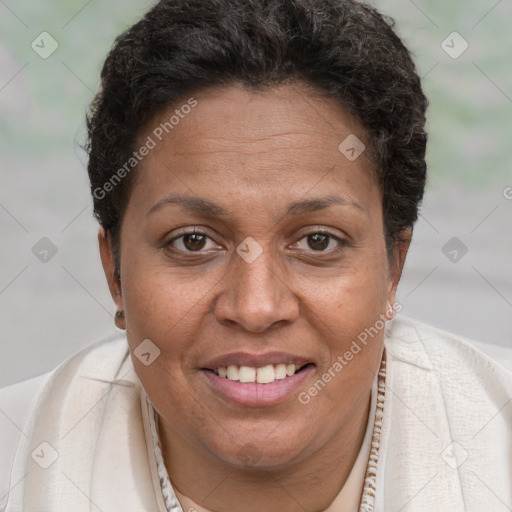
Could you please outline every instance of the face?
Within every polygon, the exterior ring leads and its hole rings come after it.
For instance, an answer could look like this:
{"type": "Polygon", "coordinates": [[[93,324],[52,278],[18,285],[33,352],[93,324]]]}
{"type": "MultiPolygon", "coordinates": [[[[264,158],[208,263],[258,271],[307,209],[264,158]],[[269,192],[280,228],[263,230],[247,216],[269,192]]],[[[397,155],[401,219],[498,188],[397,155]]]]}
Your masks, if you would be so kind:
{"type": "Polygon", "coordinates": [[[399,272],[389,266],[384,237],[381,194],[366,152],[351,161],[337,148],[350,134],[365,142],[365,131],[330,98],[315,95],[298,85],[289,85],[262,92],[250,92],[236,86],[205,90],[194,95],[195,106],[189,109],[177,104],[154,119],[140,134],[141,146],[151,137],[156,144],[140,162],[121,230],[121,287],[114,281],[112,257],[105,237],[100,235],[102,258],[118,308],[124,308],[127,336],[135,369],[165,428],[200,453],[232,467],[244,465],[244,451],[256,451],[253,463],[262,467],[283,467],[309,457],[333,443],[358,408],[366,406],[373,378],[379,364],[383,340],[382,329],[349,361],[344,357],[360,334],[383,318],[394,296],[399,272]],[[233,381],[222,376],[226,366],[242,380],[275,380],[263,383],[233,381]],[[143,340],[151,340],[145,355],[147,366],[134,355],[143,340]],[[167,135],[160,127],[178,110],[181,114],[167,135]],[[308,391],[325,373],[332,376],[316,393],[308,391]],[[284,365],[294,364],[299,372],[281,379],[284,365]],[[344,360],[341,371],[335,361],[344,360]]]}

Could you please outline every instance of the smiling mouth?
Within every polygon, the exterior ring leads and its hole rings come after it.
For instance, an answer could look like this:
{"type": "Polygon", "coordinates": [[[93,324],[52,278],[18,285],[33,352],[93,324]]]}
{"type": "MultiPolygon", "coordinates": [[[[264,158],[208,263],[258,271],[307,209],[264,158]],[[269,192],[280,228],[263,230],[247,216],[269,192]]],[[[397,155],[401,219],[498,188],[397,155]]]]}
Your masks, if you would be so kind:
{"type": "Polygon", "coordinates": [[[204,370],[211,372],[218,376],[230,381],[242,383],[247,383],[270,384],[277,381],[286,379],[304,371],[307,367],[314,366],[312,362],[299,367],[294,364],[287,364],[281,363],[279,364],[269,364],[262,367],[240,366],[235,365],[223,366],[213,369],[204,368],[204,370]]]}

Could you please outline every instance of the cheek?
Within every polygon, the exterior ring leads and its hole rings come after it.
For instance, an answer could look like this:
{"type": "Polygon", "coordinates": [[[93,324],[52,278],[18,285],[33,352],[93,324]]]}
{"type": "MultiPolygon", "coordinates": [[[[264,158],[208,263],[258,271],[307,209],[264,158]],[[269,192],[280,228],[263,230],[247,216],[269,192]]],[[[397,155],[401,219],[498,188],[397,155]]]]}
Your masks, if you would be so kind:
{"type": "Polygon", "coordinates": [[[127,338],[136,372],[144,388],[157,408],[164,403],[166,408],[174,407],[168,403],[169,394],[175,398],[173,404],[181,403],[183,407],[192,399],[189,394],[193,393],[187,380],[191,373],[190,355],[194,349],[196,341],[205,337],[203,326],[211,307],[212,290],[216,281],[214,272],[208,272],[201,275],[194,275],[174,272],[158,263],[152,263],[148,257],[143,264],[136,264],[138,260],[128,257],[123,262],[126,276],[123,282],[123,299],[127,323],[127,338]],[[150,340],[158,348],[158,357],[150,366],[145,366],[136,356],[137,348],[143,340],[150,340]]]}
{"type": "Polygon", "coordinates": [[[388,285],[388,269],[385,255],[372,253],[367,256],[363,255],[350,265],[342,269],[336,275],[332,274],[326,279],[319,281],[305,277],[302,282],[301,289],[310,291],[307,295],[307,303],[317,316],[322,319],[331,326],[334,332],[343,333],[350,325],[363,327],[384,312],[387,297],[388,285]]]}
{"type": "MultiPolygon", "coordinates": [[[[335,380],[343,387],[349,383],[365,381],[368,376],[356,369],[362,367],[373,368],[379,356],[384,333],[385,321],[384,317],[388,285],[388,269],[384,254],[384,262],[382,257],[368,257],[366,263],[362,257],[358,264],[324,282],[321,288],[317,286],[315,293],[311,293],[307,299],[310,320],[315,326],[327,348],[326,358],[323,362],[323,371],[327,371],[340,356],[342,356],[343,372],[333,372],[340,376],[335,380]]],[[[336,383],[330,389],[335,393],[336,383]]]]}
{"type": "Polygon", "coordinates": [[[125,280],[123,292],[127,323],[127,337],[135,370],[144,389],[158,411],[171,411],[175,415],[181,416],[186,408],[198,400],[186,379],[189,375],[187,364],[189,351],[198,337],[205,306],[201,299],[205,294],[207,286],[198,283],[187,285],[179,284],[164,271],[146,266],[135,271],[127,265],[124,270],[131,276],[125,280]],[[138,348],[144,340],[151,340],[150,351],[154,350],[157,357],[148,366],[137,356],[138,348]],[[177,403],[182,410],[178,412],[177,403]],[[173,400],[169,401],[171,395],[173,400]]]}
{"type": "Polygon", "coordinates": [[[150,265],[136,267],[128,265],[125,268],[128,276],[123,284],[123,299],[127,321],[132,331],[141,336],[158,339],[173,338],[185,339],[187,333],[198,320],[207,306],[208,297],[213,285],[211,274],[183,278],[183,274],[177,275],[162,266],[150,265]]]}
{"type": "Polygon", "coordinates": [[[195,294],[168,281],[163,273],[146,270],[131,274],[132,278],[127,279],[123,290],[127,324],[127,338],[136,372],[144,388],[156,407],[162,402],[167,402],[167,397],[172,394],[179,403],[188,386],[184,377],[183,365],[186,364],[188,351],[199,325],[198,316],[202,306],[195,294]],[[144,340],[151,340],[150,351],[157,355],[155,360],[148,365],[136,356],[142,352],[139,348],[144,340]]]}

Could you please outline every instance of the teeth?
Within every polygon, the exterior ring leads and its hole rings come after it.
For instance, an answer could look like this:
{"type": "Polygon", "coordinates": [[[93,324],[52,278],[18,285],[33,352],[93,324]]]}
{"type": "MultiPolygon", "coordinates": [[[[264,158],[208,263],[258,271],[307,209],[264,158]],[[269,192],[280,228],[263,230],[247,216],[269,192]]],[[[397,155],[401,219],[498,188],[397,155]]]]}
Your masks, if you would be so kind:
{"type": "Polygon", "coordinates": [[[256,381],[256,368],[244,366],[241,366],[239,370],[239,375],[238,380],[241,382],[247,382],[251,383],[256,381]]]}
{"type": "Polygon", "coordinates": [[[257,374],[257,382],[262,384],[274,382],[276,380],[275,377],[275,373],[274,366],[272,365],[267,365],[267,366],[259,368],[258,367],[257,374]]]}
{"type": "Polygon", "coordinates": [[[275,366],[275,378],[279,380],[279,379],[283,379],[286,378],[287,374],[286,369],[286,365],[284,364],[278,364],[276,365],[275,366]]]}
{"type": "Polygon", "coordinates": [[[220,367],[215,371],[219,376],[233,381],[237,381],[245,383],[256,383],[264,384],[269,383],[286,378],[288,376],[293,376],[297,370],[296,364],[280,364],[274,365],[270,364],[259,368],[252,367],[231,365],[227,367],[220,367]]]}
{"type": "Polygon", "coordinates": [[[237,366],[231,365],[227,367],[227,371],[226,375],[229,380],[233,380],[235,381],[239,379],[239,370],[237,366]]]}

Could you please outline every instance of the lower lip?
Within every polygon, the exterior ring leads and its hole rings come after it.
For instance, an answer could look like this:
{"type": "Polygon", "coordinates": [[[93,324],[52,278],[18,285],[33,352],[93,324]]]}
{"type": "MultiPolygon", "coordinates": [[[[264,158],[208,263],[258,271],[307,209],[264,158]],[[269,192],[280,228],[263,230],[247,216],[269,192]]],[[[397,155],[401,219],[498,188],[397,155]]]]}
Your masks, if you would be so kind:
{"type": "Polygon", "coordinates": [[[271,406],[282,402],[297,391],[308,377],[314,370],[314,365],[309,365],[300,371],[292,376],[266,384],[252,383],[242,383],[238,381],[233,381],[220,376],[209,370],[200,370],[206,380],[213,389],[224,398],[239,405],[253,407],[271,406]]]}

